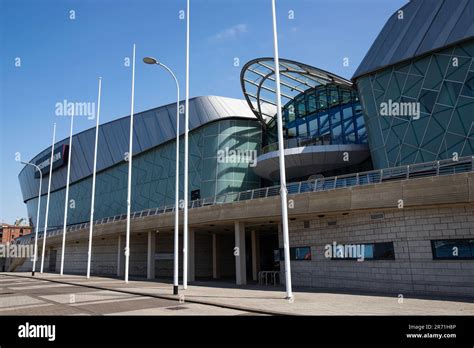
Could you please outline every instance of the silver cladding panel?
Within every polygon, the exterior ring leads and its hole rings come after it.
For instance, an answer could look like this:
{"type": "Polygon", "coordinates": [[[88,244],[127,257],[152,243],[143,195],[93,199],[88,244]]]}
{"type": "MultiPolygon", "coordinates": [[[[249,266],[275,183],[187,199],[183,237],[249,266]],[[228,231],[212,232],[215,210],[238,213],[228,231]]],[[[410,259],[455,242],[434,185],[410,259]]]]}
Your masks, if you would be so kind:
{"type": "Polygon", "coordinates": [[[474,1],[470,0],[411,0],[410,2],[395,12],[389,19],[376,39],[354,74],[353,79],[395,63],[418,56],[462,40],[474,37],[474,1]],[[399,19],[399,11],[403,11],[403,19],[399,19]]]}
{"type": "MultiPolygon", "coordinates": [[[[174,139],[176,135],[176,103],[167,105],[135,114],[134,119],[134,129],[133,154],[135,155],[174,139]]],[[[191,131],[207,123],[220,119],[235,117],[256,118],[244,100],[214,96],[204,96],[190,99],[189,103],[190,121],[189,130],[191,131]]],[[[129,139],[130,115],[104,124],[100,125],[98,152],[97,172],[124,161],[124,153],[128,151],[129,139]]],[[[95,134],[95,128],[91,128],[73,136],[72,149],[71,176],[71,184],[92,175],[95,134]]],[[[19,174],[20,185],[24,201],[38,196],[39,180],[34,178],[34,171],[32,166],[25,166],[19,174]]],[[[67,164],[53,172],[51,192],[66,186],[66,178],[67,164]]],[[[41,152],[29,162],[33,162],[50,153],[51,146],[41,152]]],[[[43,176],[42,194],[47,194],[48,175],[43,176]]],[[[180,120],[180,135],[184,134],[184,114],[180,120]]],[[[63,144],[68,144],[68,137],[56,143],[56,147],[63,144]]],[[[184,105],[184,101],[180,102],[184,105]]]]}
{"type": "MultiPolygon", "coordinates": [[[[337,145],[321,145],[309,146],[285,149],[286,175],[288,180],[292,180],[331,170],[358,164],[370,157],[370,153],[368,145],[362,144],[339,144],[337,145]],[[349,153],[350,162],[344,161],[344,152],[349,153]]],[[[253,169],[256,174],[263,178],[274,182],[279,181],[279,155],[278,151],[273,151],[262,155],[257,158],[257,165],[253,169]]]]}

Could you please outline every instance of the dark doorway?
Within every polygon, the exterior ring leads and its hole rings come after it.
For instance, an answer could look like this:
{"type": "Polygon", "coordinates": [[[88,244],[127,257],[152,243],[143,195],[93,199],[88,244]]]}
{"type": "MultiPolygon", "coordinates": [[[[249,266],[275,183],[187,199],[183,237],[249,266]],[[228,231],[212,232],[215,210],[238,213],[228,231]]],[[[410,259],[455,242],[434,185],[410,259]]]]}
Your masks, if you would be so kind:
{"type": "Polygon", "coordinates": [[[49,265],[49,272],[55,272],[56,270],[57,251],[57,250],[50,250],[49,265]]]}
{"type": "Polygon", "coordinates": [[[246,274],[247,278],[246,281],[248,281],[252,279],[252,246],[251,233],[250,231],[246,231],[245,237],[245,241],[246,249],[245,247],[246,253],[246,274]]]}
{"type": "Polygon", "coordinates": [[[229,233],[230,234],[226,234],[217,234],[217,271],[218,279],[230,281],[235,281],[235,277],[236,277],[234,249],[235,245],[234,235],[229,233]]]}
{"type": "Polygon", "coordinates": [[[278,236],[278,232],[272,233],[262,233],[259,239],[260,243],[260,271],[279,271],[279,261],[275,261],[274,256],[274,250],[279,250],[278,236]]]}

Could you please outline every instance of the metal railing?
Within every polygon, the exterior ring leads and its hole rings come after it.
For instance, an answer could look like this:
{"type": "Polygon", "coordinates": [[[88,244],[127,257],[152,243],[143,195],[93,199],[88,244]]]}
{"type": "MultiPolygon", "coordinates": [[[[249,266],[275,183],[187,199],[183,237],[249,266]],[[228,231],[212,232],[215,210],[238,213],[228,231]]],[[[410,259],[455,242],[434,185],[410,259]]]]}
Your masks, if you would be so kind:
{"type": "Polygon", "coordinates": [[[269,283],[275,286],[280,283],[280,271],[260,271],[258,274],[258,279],[259,285],[263,285],[267,286],[269,283]]]}
{"type": "MultiPolygon", "coordinates": [[[[451,159],[382,169],[331,177],[323,177],[312,180],[292,183],[287,184],[288,194],[296,194],[325,191],[342,188],[382,183],[382,182],[406,180],[424,177],[449,175],[474,171],[474,155],[453,160],[451,159]]],[[[280,192],[280,185],[226,194],[195,200],[189,202],[189,210],[203,207],[278,196],[280,192]]],[[[175,204],[161,207],[147,209],[131,213],[131,219],[137,219],[169,213],[173,213],[175,209],[175,204]]],[[[114,216],[102,218],[94,221],[94,225],[99,225],[118,222],[126,219],[126,213],[114,216]]],[[[84,229],[90,226],[88,222],[67,226],[67,232],[71,232],[84,229]]],[[[34,239],[34,233],[17,238],[15,242],[25,245],[34,239]]],[[[62,234],[63,228],[55,228],[48,231],[48,237],[62,234]]],[[[43,231],[39,231],[39,238],[42,238],[43,231]]]]}

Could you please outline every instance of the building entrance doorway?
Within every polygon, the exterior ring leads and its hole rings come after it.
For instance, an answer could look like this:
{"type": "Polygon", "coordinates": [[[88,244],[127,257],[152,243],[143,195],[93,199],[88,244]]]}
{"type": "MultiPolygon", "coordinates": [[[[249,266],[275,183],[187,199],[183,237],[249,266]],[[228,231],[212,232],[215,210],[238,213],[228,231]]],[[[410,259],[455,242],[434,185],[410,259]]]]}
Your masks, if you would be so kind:
{"type": "Polygon", "coordinates": [[[260,265],[259,270],[262,271],[280,271],[280,266],[279,261],[275,259],[275,251],[279,249],[278,235],[277,231],[266,231],[259,234],[259,250],[260,256],[259,261],[260,265]]]}
{"type": "Polygon", "coordinates": [[[49,266],[48,271],[51,272],[55,272],[56,270],[57,251],[58,250],[51,249],[50,251],[49,262],[49,266]]]}

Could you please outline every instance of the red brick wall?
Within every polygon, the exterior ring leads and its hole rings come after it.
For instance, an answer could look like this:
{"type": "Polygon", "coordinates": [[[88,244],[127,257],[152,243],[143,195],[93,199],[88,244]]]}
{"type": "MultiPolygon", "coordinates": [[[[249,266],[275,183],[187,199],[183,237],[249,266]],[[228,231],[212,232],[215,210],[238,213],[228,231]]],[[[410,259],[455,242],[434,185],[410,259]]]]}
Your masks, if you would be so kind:
{"type": "Polygon", "coordinates": [[[17,237],[31,233],[32,229],[31,227],[19,226],[5,226],[4,228],[3,226],[3,231],[1,241],[2,244],[8,243],[10,242],[17,237]]]}

